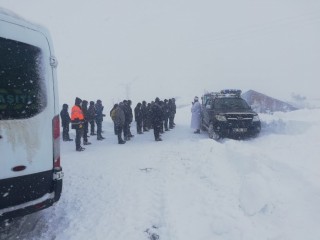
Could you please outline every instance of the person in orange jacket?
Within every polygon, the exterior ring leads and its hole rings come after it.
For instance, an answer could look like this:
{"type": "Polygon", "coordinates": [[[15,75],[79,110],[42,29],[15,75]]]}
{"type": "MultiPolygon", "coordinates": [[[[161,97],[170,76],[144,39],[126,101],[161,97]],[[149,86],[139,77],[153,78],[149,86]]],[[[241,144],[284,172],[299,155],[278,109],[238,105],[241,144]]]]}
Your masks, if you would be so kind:
{"type": "Polygon", "coordinates": [[[72,129],[75,129],[76,131],[76,137],[75,141],[76,147],[76,151],[82,151],[86,149],[82,147],[81,146],[81,138],[83,135],[83,134],[84,114],[83,114],[81,106],[82,101],[80,98],[76,97],[75,101],[75,105],[72,108],[71,113],[71,117],[72,129]]]}

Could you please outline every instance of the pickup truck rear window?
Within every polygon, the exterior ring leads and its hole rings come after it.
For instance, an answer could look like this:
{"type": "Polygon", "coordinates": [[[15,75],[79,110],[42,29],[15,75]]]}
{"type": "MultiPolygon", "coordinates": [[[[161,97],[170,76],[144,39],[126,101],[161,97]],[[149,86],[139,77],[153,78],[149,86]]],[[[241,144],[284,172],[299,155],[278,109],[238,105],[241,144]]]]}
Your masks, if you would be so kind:
{"type": "Polygon", "coordinates": [[[0,120],[21,119],[31,118],[41,112],[47,106],[47,101],[45,85],[42,66],[43,60],[41,49],[37,47],[24,43],[0,37],[0,120]]]}

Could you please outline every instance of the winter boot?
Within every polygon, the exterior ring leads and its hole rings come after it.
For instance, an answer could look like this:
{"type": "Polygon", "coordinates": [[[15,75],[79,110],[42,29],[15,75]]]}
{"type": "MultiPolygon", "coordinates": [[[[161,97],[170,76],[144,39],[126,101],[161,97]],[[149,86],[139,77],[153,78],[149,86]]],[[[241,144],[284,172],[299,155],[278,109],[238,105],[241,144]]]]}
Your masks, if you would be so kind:
{"type": "Polygon", "coordinates": [[[82,147],[80,147],[75,150],[77,151],[84,151],[86,149],[82,147]]]}

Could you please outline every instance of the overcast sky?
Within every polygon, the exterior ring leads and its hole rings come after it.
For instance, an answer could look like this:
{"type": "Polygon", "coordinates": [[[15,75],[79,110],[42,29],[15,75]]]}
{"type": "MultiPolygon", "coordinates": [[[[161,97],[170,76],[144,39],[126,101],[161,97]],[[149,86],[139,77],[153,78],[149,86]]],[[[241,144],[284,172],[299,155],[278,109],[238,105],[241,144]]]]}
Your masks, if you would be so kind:
{"type": "Polygon", "coordinates": [[[150,100],[157,96],[165,98],[174,96],[201,95],[204,90],[215,91],[224,88],[239,88],[243,90],[253,89],[283,100],[289,99],[290,94],[294,92],[309,97],[317,97],[320,85],[320,1],[316,0],[163,0],[97,0],[93,1],[63,0],[0,0],[0,6],[11,10],[25,18],[47,27],[52,35],[59,64],[59,84],[61,101],[71,101],[76,96],[89,99],[101,98],[107,101],[115,101],[127,98],[150,100]]]}

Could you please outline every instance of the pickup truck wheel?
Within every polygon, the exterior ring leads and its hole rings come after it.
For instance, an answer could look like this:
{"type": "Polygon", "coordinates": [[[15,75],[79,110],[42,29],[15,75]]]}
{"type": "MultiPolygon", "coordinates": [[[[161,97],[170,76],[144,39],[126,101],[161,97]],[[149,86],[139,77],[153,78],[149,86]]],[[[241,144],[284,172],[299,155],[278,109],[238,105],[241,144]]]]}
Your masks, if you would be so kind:
{"type": "Polygon", "coordinates": [[[209,138],[215,140],[221,139],[220,138],[219,134],[217,134],[214,130],[213,125],[214,124],[210,123],[208,131],[209,138]]]}

